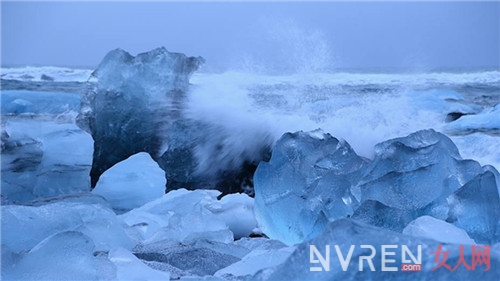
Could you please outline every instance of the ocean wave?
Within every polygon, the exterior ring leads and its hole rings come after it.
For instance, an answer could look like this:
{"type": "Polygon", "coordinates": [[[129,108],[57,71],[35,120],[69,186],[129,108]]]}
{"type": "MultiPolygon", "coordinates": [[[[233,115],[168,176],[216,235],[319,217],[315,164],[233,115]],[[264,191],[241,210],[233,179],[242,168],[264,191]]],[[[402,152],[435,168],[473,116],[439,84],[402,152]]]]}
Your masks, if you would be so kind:
{"type": "Polygon", "coordinates": [[[86,82],[89,78],[93,70],[87,69],[78,69],[62,67],[48,66],[38,67],[30,66],[25,67],[11,68],[1,68],[1,78],[7,80],[27,81],[36,82],[86,82]]]}
{"type": "MultiPolygon", "coordinates": [[[[227,71],[222,73],[216,73],[198,72],[193,75],[192,81],[203,81],[209,79],[218,79],[215,77],[224,77],[234,79],[242,84],[270,84],[289,83],[295,85],[315,84],[318,85],[385,85],[398,86],[447,85],[480,84],[500,84],[500,70],[493,70],[489,71],[459,72],[402,73],[374,73],[352,72],[309,72],[286,75],[270,75],[262,73],[248,72],[227,71]]],[[[58,82],[86,82],[90,77],[93,70],[50,66],[43,66],[39,67],[31,66],[25,67],[13,67],[1,68],[1,78],[8,80],[28,81],[37,82],[51,81],[58,82]]]]}

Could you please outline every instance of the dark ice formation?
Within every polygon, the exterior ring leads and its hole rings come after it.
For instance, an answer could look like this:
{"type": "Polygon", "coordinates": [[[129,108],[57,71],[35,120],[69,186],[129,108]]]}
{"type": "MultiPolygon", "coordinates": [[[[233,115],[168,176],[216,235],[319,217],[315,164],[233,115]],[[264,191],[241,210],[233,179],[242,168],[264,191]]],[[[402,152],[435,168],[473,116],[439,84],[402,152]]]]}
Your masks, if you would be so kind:
{"type": "Polygon", "coordinates": [[[189,92],[189,79],[192,73],[197,70],[204,61],[202,57],[188,57],[184,54],[168,52],[165,48],[160,48],[140,54],[135,57],[120,49],[109,52],[92,75],[92,79],[97,79],[97,83],[88,83],[87,89],[82,98],[82,105],[77,121],[78,125],[91,134],[94,140],[94,151],[91,173],[91,186],[95,187],[100,176],[113,165],[139,152],[148,152],[166,173],[167,183],[167,191],[180,188],[195,189],[219,189],[224,193],[241,192],[243,187],[252,185],[251,179],[259,161],[263,159],[269,149],[263,144],[262,155],[247,157],[234,156],[241,158],[237,164],[224,166],[214,160],[213,165],[206,165],[210,171],[200,169],[200,160],[196,153],[198,148],[211,147],[210,159],[223,154],[225,135],[222,129],[201,120],[192,120],[186,116],[186,104],[189,92]]]}
{"type": "Polygon", "coordinates": [[[123,50],[117,49],[108,53],[98,67],[91,75],[97,79],[97,84],[90,84],[82,99],[82,107],[78,119],[78,124],[92,135],[94,142],[94,153],[91,174],[91,187],[95,186],[101,174],[115,164],[138,152],[149,152],[155,160],[161,156],[163,143],[161,132],[167,128],[167,122],[175,122],[179,117],[180,106],[188,88],[190,75],[203,63],[202,57],[188,57],[183,54],[169,52],[164,48],[159,48],[149,52],[140,54],[135,57],[123,50]]]}

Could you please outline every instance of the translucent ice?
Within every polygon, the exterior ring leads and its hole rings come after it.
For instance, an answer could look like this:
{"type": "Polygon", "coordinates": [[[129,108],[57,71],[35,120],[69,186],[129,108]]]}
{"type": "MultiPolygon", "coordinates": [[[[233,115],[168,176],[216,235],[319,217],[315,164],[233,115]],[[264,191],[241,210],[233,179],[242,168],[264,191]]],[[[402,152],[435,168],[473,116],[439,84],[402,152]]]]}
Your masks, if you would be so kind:
{"type": "Polygon", "coordinates": [[[330,135],[317,131],[310,133],[299,132],[284,134],[276,144],[273,149],[271,160],[267,163],[261,161],[254,176],[255,192],[255,213],[262,231],[271,238],[280,240],[288,244],[293,244],[315,236],[322,230],[328,221],[347,216],[352,215],[357,202],[350,190],[353,173],[357,172],[364,162],[346,142],[338,140],[330,135]]]}
{"type": "Polygon", "coordinates": [[[114,265],[105,257],[98,255],[94,255],[95,248],[92,239],[80,232],[70,231],[53,234],[42,241],[27,253],[12,267],[12,272],[4,273],[7,279],[16,280],[99,280],[114,279],[116,275],[116,270],[114,265]]]}
{"type": "Polygon", "coordinates": [[[109,260],[116,266],[117,272],[117,280],[143,280],[147,281],[152,280],[169,280],[170,278],[169,274],[163,271],[155,270],[149,267],[141,261],[129,251],[123,248],[117,248],[110,251],[108,255],[109,260]]]}
{"type": "Polygon", "coordinates": [[[91,196],[83,196],[77,198],[59,199],[54,202],[50,202],[35,206],[9,205],[0,207],[2,208],[2,243],[8,246],[12,251],[16,253],[28,251],[41,241],[47,237],[65,231],[79,231],[84,233],[92,239],[97,251],[106,251],[114,247],[121,246],[127,248],[132,248],[134,244],[125,232],[123,224],[106,204],[105,200],[91,196]]]}
{"type": "MultiPolygon", "coordinates": [[[[418,217],[419,213],[415,210],[401,209],[387,206],[382,203],[375,200],[366,200],[355,210],[352,219],[394,231],[401,232],[408,223],[418,217]]],[[[445,212],[447,214],[448,210],[446,207],[445,212]]],[[[446,215],[444,215],[443,219],[445,219],[446,215]]]]}
{"type": "Polygon", "coordinates": [[[216,272],[213,276],[226,277],[234,277],[251,276],[263,269],[275,267],[279,265],[285,261],[292,253],[296,249],[293,247],[285,247],[280,249],[262,250],[255,250],[250,253],[242,258],[242,260],[232,264],[231,265],[216,272]]]}
{"type": "Polygon", "coordinates": [[[402,233],[408,235],[422,238],[426,238],[433,239],[440,242],[446,243],[465,244],[469,245],[474,244],[474,240],[472,240],[464,230],[444,221],[428,216],[422,216],[411,222],[403,229],[402,233]]]}
{"type": "Polygon", "coordinates": [[[115,164],[138,152],[148,152],[154,157],[160,156],[163,143],[160,137],[160,131],[165,128],[167,122],[173,122],[178,119],[180,102],[188,86],[188,78],[200,65],[204,60],[200,57],[188,57],[183,54],[169,52],[164,48],[159,48],[146,53],[139,54],[135,57],[120,49],[109,52],[91,76],[98,79],[97,84],[91,84],[82,99],[82,105],[78,121],[79,126],[91,133],[94,143],[94,153],[91,174],[91,185],[95,186],[101,174],[115,164]]]}
{"type": "Polygon", "coordinates": [[[143,206],[121,215],[124,221],[135,230],[134,238],[144,243],[152,243],[166,240],[187,243],[197,240],[207,240],[228,243],[236,237],[249,235],[256,226],[256,221],[253,214],[253,200],[246,195],[242,194],[229,195],[217,201],[220,191],[210,190],[202,190],[188,191],[184,189],[179,189],[168,193],[162,197],[143,206]]]}
{"type": "Polygon", "coordinates": [[[77,112],[79,109],[80,99],[78,93],[63,93],[57,92],[35,91],[18,90],[12,91],[6,91],[2,90],[2,103],[1,107],[3,115],[20,114],[29,114],[41,116],[53,115],[65,113],[69,111],[77,112]]]}
{"type": "MultiPolygon", "coordinates": [[[[451,221],[450,201],[448,197],[477,175],[482,173],[483,169],[476,161],[462,159],[456,147],[450,139],[443,135],[432,130],[426,130],[414,133],[406,137],[386,141],[377,145],[375,159],[362,170],[363,177],[353,188],[353,194],[360,195],[362,203],[359,208],[355,210],[353,218],[373,225],[400,232],[411,221],[426,215],[442,220],[451,221]]],[[[472,234],[468,233],[474,239],[472,234]]]]}
{"type": "Polygon", "coordinates": [[[208,122],[203,118],[194,118],[188,114],[189,77],[205,61],[200,57],[188,57],[183,54],[169,52],[163,47],[148,52],[139,54],[135,57],[120,49],[109,52],[92,75],[97,80],[97,84],[89,83],[82,100],[82,106],[77,121],[80,127],[91,133],[95,145],[91,172],[91,186],[95,187],[102,173],[115,164],[138,152],[148,152],[165,172],[167,179],[167,191],[181,188],[194,189],[218,189],[227,193],[241,192],[247,186],[251,186],[251,179],[257,164],[268,150],[267,146],[270,142],[267,138],[268,133],[253,129],[250,133],[240,127],[241,134],[234,136],[228,128],[208,122]],[[258,141],[252,141],[253,145],[242,146],[242,137],[254,138],[258,136],[258,141]]]}
{"type": "Polygon", "coordinates": [[[422,208],[437,200],[445,198],[482,171],[481,166],[473,160],[463,160],[453,142],[446,136],[433,130],[422,130],[405,137],[388,140],[375,146],[375,158],[363,171],[363,177],[357,186],[361,191],[361,201],[370,200],[376,200],[388,206],[403,209],[415,209],[422,208]]]}
{"type": "Polygon", "coordinates": [[[2,128],[2,195],[15,202],[26,202],[34,199],[76,193],[87,192],[90,186],[88,175],[91,163],[92,143],[90,136],[73,124],[65,122],[58,122],[54,120],[30,119],[9,119],[2,128]]]}
{"type": "Polygon", "coordinates": [[[148,202],[163,196],[165,189],[165,174],[163,170],[159,168],[158,164],[146,153],[138,153],[115,165],[108,170],[102,175],[93,192],[106,198],[115,210],[126,211],[139,207],[148,202]]]}
{"type": "Polygon", "coordinates": [[[240,256],[241,260],[231,265],[216,272],[214,276],[225,277],[230,280],[236,277],[250,276],[263,269],[268,268],[272,268],[285,261],[293,251],[295,247],[288,247],[280,241],[264,238],[244,238],[234,241],[233,245],[247,249],[244,251],[231,250],[231,254],[245,253],[240,256]]]}
{"type": "Polygon", "coordinates": [[[483,244],[492,244],[500,242],[500,206],[499,183],[500,175],[493,167],[485,167],[485,171],[470,181],[448,198],[450,205],[450,216],[448,220],[457,226],[467,231],[470,236],[477,242],[483,244]]]}
{"type": "Polygon", "coordinates": [[[218,219],[226,223],[226,224],[233,233],[235,239],[249,236],[257,225],[254,213],[254,200],[245,194],[237,193],[239,194],[230,194],[226,195],[219,200],[212,203],[206,206],[218,219]]]}
{"type": "MultiPolygon", "coordinates": [[[[348,219],[340,219],[329,224],[322,233],[313,239],[297,246],[297,250],[282,264],[274,270],[259,273],[253,279],[260,280],[352,280],[461,280],[474,280],[480,276],[482,280],[494,281],[500,278],[500,269],[497,265],[500,261],[500,254],[491,250],[489,271],[484,271],[486,267],[485,263],[477,264],[474,270],[468,269],[461,263],[453,272],[451,269],[458,265],[460,254],[460,244],[449,244],[443,245],[434,240],[412,237],[364,224],[348,219]],[[401,272],[403,246],[405,245],[418,262],[418,247],[421,246],[421,257],[422,267],[421,271],[411,272],[401,272]],[[323,270],[323,266],[317,254],[311,255],[313,245],[321,256],[325,259],[325,266],[329,264],[329,271],[323,270]],[[438,261],[443,261],[443,255],[446,255],[446,263],[451,270],[442,267],[432,270],[440,264],[435,259],[437,255],[438,261]],[[386,254],[383,259],[383,245],[391,246],[385,249],[386,254]],[[320,267],[321,271],[313,271],[310,267],[320,267]],[[340,260],[347,260],[344,269],[340,260]],[[382,266],[389,267],[393,270],[382,270],[382,266]],[[327,247],[330,247],[329,257],[326,253],[327,247]],[[365,258],[373,255],[371,262],[365,258]],[[311,259],[319,261],[311,264],[311,259]],[[352,247],[352,254],[348,254],[352,247]]],[[[472,245],[463,245],[463,258],[467,264],[471,266],[472,256],[472,245]]],[[[410,255],[406,254],[405,259],[413,263],[410,255]]]]}
{"type": "Polygon", "coordinates": [[[467,115],[463,116],[457,120],[446,125],[445,130],[450,133],[461,134],[475,132],[489,132],[491,133],[500,131],[500,103],[494,107],[488,108],[477,114],[467,115]]]}

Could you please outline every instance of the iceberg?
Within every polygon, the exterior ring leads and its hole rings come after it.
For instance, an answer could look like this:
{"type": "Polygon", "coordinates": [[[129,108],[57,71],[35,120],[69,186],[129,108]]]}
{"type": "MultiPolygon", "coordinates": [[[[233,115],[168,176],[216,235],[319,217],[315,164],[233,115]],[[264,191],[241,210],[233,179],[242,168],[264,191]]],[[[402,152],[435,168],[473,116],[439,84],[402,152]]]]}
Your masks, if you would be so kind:
{"type": "Polygon", "coordinates": [[[187,105],[189,98],[189,78],[201,65],[205,60],[200,57],[188,57],[184,54],[168,52],[165,48],[159,48],[148,52],[139,54],[135,57],[120,49],[114,50],[108,53],[95,71],[82,96],[81,108],[77,120],[77,124],[92,135],[94,142],[94,151],[90,175],[91,187],[95,187],[103,173],[117,163],[137,153],[147,152],[165,172],[167,180],[166,192],[180,188],[195,189],[217,189],[227,193],[239,192],[252,185],[251,179],[258,162],[265,157],[267,140],[258,143],[257,148],[242,149],[237,141],[239,151],[229,155],[224,151],[228,143],[228,132],[219,126],[193,117],[188,114],[187,105]],[[217,161],[217,165],[212,164],[217,161]]]}
{"type": "Polygon", "coordinates": [[[320,130],[308,133],[301,132],[293,133],[286,133],[279,139],[274,147],[270,161],[260,163],[254,175],[255,203],[255,212],[259,225],[263,232],[271,238],[279,240],[291,245],[313,237],[322,231],[328,221],[352,215],[358,202],[351,193],[350,189],[356,178],[355,174],[365,163],[345,141],[340,141],[328,134],[323,134],[320,130]]]}
{"type": "Polygon", "coordinates": [[[183,54],[169,52],[164,48],[159,48],[149,52],[140,54],[134,57],[120,48],[109,52],[91,76],[97,80],[97,84],[90,84],[82,97],[82,103],[80,113],[77,118],[78,125],[91,134],[94,141],[94,150],[91,173],[91,186],[95,187],[102,173],[117,163],[138,152],[147,152],[156,160],[162,153],[161,149],[163,145],[160,132],[166,128],[166,122],[175,123],[179,118],[179,110],[189,84],[189,76],[205,61],[200,57],[188,57],[183,54]]]}

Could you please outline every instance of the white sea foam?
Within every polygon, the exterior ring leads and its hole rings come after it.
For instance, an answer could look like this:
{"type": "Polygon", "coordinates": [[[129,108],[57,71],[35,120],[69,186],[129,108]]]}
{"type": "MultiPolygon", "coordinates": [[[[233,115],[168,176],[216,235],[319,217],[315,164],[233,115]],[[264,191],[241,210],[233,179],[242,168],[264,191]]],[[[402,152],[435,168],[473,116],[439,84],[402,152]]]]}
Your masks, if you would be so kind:
{"type": "Polygon", "coordinates": [[[93,70],[87,69],[77,69],[61,67],[49,66],[38,67],[30,66],[25,67],[9,68],[1,68],[1,78],[4,79],[24,81],[33,81],[37,82],[44,81],[49,81],[52,79],[56,82],[84,82],[88,80],[93,70]]]}
{"type": "MultiPolygon", "coordinates": [[[[442,132],[446,114],[452,112],[477,112],[481,110],[478,106],[464,103],[462,95],[452,90],[439,89],[439,85],[451,86],[472,83],[496,83],[500,81],[500,71],[458,74],[446,73],[432,73],[416,75],[396,74],[299,74],[287,76],[273,76],[234,72],[228,72],[220,74],[195,74],[191,81],[194,85],[187,108],[189,117],[216,125],[220,130],[213,133],[227,135],[224,155],[242,155],[247,151],[255,151],[264,138],[273,142],[285,132],[321,128],[335,136],[347,140],[360,155],[371,158],[376,143],[392,138],[406,135],[418,130],[432,128],[442,132]],[[432,89],[416,91],[411,88],[432,89]]],[[[199,151],[198,156],[203,162],[214,163],[204,158],[213,157],[206,151],[199,151]]]]}

